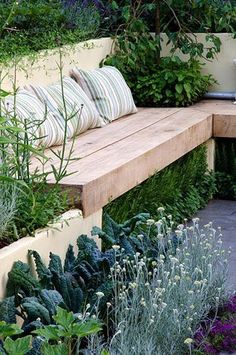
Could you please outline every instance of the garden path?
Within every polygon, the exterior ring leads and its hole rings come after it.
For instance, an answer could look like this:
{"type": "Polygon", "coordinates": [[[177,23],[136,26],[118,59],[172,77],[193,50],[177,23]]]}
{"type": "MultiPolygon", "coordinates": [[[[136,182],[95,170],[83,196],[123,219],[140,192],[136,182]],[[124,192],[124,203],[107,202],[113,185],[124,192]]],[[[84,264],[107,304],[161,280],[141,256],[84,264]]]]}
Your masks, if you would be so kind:
{"type": "Polygon", "coordinates": [[[205,209],[199,211],[197,215],[200,219],[202,224],[206,224],[210,221],[212,221],[214,226],[216,227],[220,226],[222,229],[223,239],[222,237],[224,247],[227,248],[232,247],[232,252],[229,259],[229,271],[228,284],[231,289],[236,290],[236,201],[216,200],[212,200],[205,209]]]}

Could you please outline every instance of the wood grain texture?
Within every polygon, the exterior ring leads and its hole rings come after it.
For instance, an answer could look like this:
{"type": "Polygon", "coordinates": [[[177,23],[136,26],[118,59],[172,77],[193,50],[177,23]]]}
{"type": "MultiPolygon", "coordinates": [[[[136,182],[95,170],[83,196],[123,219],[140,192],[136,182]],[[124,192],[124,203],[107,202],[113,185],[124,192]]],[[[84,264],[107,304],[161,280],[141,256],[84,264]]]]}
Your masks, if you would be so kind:
{"type": "Polygon", "coordinates": [[[214,114],[223,115],[236,115],[236,105],[234,105],[234,102],[230,100],[202,100],[194,105],[193,108],[198,110],[210,113],[214,115],[214,114]]]}
{"type": "Polygon", "coordinates": [[[233,115],[215,114],[213,120],[213,137],[232,138],[236,138],[236,113],[233,115]]]}
{"type": "Polygon", "coordinates": [[[203,112],[207,112],[213,114],[213,137],[236,138],[236,106],[233,101],[229,100],[204,100],[194,105],[194,109],[196,109],[203,112]]]}
{"type": "MultiPolygon", "coordinates": [[[[78,184],[82,190],[81,197],[81,203],[84,215],[87,216],[105,205],[111,200],[119,196],[145,180],[157,171],[162,169],[210,138],[212,134],[212,118],[209,114],[188,109],[184,111],[180,111],[155,124],[100,150],[93,154],[71,164],[69,168],[68,172],[74,172],[77,168],[77,172],[65,178],[63,184],[68,186],[73,192],[73,186],[78,188],[78,184]]],[[[53,183],[53,179],[48,181],[53,183]]]]}
{"type": "MultiPolygon", "coordinates": [[[[145,180],[156,172],[162,169],[214,136],[221,137],[236,137],[236,108],[231,102],[220,100],[205,100],[189,108],[140,108],[138,113],[120,119],[101,129],[90,130],[76,138],[73,157],[81,159],[70,162],[67,173],[73,173],[62,180],[61,186],[69,191],[69,198],[71,203],[82,209],[85,217],[100,209],[111,201],[145,180]]],[[[50,170],[50,163],[57,168],[59,163],[50,150],[46,150],[46,154],[50,159],[46,166],[46,170],[50,170]]],[[[38,166],[36,159],[32,159],[32,169],[38,166]]],[[[53,176],[49,174],[48,183],[54,184],[53,176]]],[[[67,153],[69,148],[68,144],[67,153]]]]}
{"type": "MultiPolygon", "coordinates": [[[[79,158],[81,159],[94,153],[131,135],[162,120],[171,115],[181,110],[178,108],[139,108],[138,113],[131,115],[125,116],[102,128],[93,129],[87,131],[75,138],[74,151],[72,158],[79,158]]],[[[46,171],[51,170],[50,165],[58,166],[59,162],[51,150],[57,151],[61,147],[54,147],[51,149],[47,149],[45,153],[49,160],[45,166],[46,171]]],[[[31,168],[33,170],[39,166],[38,161],[33,158],[31,168]]],[[[71,146],[71,142],[69,142],[66,148],[65,157],[67,158],[71,146]]]]}

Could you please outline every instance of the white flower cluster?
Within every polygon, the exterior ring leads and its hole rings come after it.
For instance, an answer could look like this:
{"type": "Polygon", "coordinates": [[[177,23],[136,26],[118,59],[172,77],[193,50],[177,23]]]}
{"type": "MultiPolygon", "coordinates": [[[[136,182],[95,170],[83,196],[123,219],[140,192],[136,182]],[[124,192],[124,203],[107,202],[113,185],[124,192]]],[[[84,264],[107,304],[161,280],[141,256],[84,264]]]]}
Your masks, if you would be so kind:
{"type": "MultiPolygon", "coordinates": [[[[152,353],[164,355],[186,353],[186,347],[191,348],[193,341],[193,335],[202,319],[208,312],[213,303],[219,304],[224,293],[224,285],[226,274],[226,252],[222,249],[221,230],[216,231],[210,222],[202,231],[199,226],[199,218],[194,218],[192,226],[180,225],[172,233],[172,216],[162,217],[159,221],[148,220],[148,225],[152,228],[156,228],[156,239],[160,246],[164,243],[156,260],[144,257],[138,253],[132,258],[126,258],[120,266],[117,262],[112,271],[112,281],[116,284],[115,295],[115,322],[118,336],[113,339],[110,351],[113,354],[120,353],[124,354],[133,353],[152,353]],[[177,239],[177,245],[173,245],[169,237],[174,234],[177,239]]],[[[158,212],[163,213],[163,207],[158,212]]]]}

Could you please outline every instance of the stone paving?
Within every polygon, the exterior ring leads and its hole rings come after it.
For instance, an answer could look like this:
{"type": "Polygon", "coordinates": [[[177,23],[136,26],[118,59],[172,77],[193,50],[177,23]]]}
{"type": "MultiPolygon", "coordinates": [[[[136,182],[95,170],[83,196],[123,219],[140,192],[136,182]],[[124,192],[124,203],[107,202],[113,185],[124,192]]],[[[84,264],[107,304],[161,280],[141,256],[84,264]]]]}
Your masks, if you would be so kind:
{"type": "Polygon", "coordinates": [[[216,200],[212,200],[205,209],[198,212],[198,216],[201,220],[202,225],[212,221],[215,228],[219,226],[222,228],[222,232],[223,236],[222,238],[224,247],[227,248],[231,247],[232,251],[231,255],[229,259],[229,273],[228,284],[231,289],[236,290],[236,201],[216,200]]]}

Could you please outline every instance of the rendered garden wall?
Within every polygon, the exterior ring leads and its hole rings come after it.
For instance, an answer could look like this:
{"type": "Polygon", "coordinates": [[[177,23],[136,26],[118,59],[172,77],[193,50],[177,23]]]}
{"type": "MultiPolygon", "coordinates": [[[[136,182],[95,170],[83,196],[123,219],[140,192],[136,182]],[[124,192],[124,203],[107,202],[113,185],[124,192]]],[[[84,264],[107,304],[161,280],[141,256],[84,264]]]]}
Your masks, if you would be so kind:
{"type": "MultiPolygon", "coordinates": [[[[58,49],[42,51],[39,56],[33,59],[29,57],[25,57],[17,66],[17,86],[23,86],[28,83],[39,85],[46,85],[54,82],[58,80],[59,76],[58,72],[59,54],[58,49]]],[[[219,84],[212,87],[212,90],[219,91],[236,91],[236,66],[233,62],[233,59],[236,59],[236,42],[229,33],[217,34],[222,42],[221,51],[213,61],[202,60],[205,64],[203,70],[204,73],[211,73],[219,84]]],[[[64,75],[68,75],[69,70],[76,64],[81,68],[87,70],[98,67],[102,59],[109,54],[112,48],[112,40],[109,38],[102,38],[79,43],[71,46],[64,46],[62,50],[63,70],[64,75]]],[[[12,90],[12,82],[14,75],[14,68],[9,69],[5,69],[6,74],[8,72],[7,80],[4,81],[4,90],[12,90]]],[[[166,45],[167,37],[163,35],[162,55],[167,57],[170,53],[170,47],[166,45]]],[[[198,33],[195,38],[204,43],[205,34],[198,33]]],[[[177,52],[178,56],[183,57],[184,56],[177,52]]]]}
{"type": "MultiPolygon", "coordinates": [[[[76,247],[77,238],[82,234],[86,234],[90,235],[93,226],[97,226],[101,227],[102,217],[102,212],[101,210],[94,214],[84,219],[80,210],[73,210],[65,213],[58,221],[47,228],[35,232],[35,237],[25,237],[0,250],[0,300],[4,297],[4,293],[6,289],[6,285],[8,277],[8,273],[11,269],[15,261],[20,260],[23,262],[30,262],[28,255],[28,250],[36,250],[45,262],[49,262],[49,253],[51,252],[60,256],[64,260],[69,244],[70,244],[76,247]]],[[[100,244],[99,240],[95,237],[96,243],[100,244]]]]}
{"type": "MultiPolygon", "coordinates": [[[[219,33],[215,34],[220,38],[222,44],[220,53],[217,56],[213,61],[209,61],[201,59],[201,61],[205,64],[203,68],[203,73],[208,73],[212,74],[214,78],[218,81],[219,85],[214,85],[211,90],[214,91],[232,91],[236,92],[236,64],[234,64],[233,60],[236,59],[236,40],[232,38],[232,34],[224,33],[219,33]]],[[[166,46],[167,38],[164,34],[163,37],[163,47],[162,55],[167,57],[170,53],[170,46],[166,46]]],[[[202,43],[205,43],[204,37],[207,35],[202,33],[195,34],[198,41],[202,43]]],[[[179,52],[175,53],[181,57],[179,58],[187,58],[179,52]]]]}

